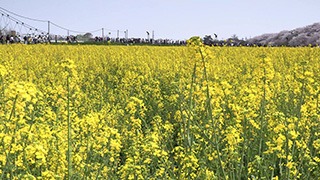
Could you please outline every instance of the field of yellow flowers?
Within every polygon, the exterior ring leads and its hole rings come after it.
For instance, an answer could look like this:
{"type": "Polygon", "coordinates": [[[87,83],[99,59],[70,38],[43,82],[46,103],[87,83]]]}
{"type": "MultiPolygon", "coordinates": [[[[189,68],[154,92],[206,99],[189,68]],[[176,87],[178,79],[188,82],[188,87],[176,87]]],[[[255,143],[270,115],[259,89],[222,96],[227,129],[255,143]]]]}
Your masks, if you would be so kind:
{"type": "Polygon", "coordinates": [[[115,46],[59,45],[0,45],[0,179],[171,179],[230,179],[234,180],[261,179],[320,179],[320,130],[319,113],[320,49],[308,47],[299,48],[245,47],[204,47],[199,40],[192,40],[189,47],[115,46]]]}

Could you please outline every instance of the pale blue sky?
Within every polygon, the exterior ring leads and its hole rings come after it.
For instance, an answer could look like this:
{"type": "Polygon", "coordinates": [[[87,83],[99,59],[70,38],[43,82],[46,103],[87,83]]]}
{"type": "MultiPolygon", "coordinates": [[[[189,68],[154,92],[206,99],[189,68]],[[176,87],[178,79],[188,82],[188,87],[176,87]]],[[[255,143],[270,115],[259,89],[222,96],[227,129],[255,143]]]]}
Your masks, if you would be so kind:
{"type": "MultiPolygon", "coordinates": [[[[219,39],[228,38],[235,33],[241,38],[252,37],[266,33],[270,33],[302,27],[316,22],[320,22],[320,14],[319,10],[320,4],[320,0],[268,0],[264,1],[254,0],[89,0],[0,0],[0,7],[24,16],[38,19],[49,20],[61,26],[74,30],[87,32],[103,28],[107,29],[104,34],[108,34],[109,30],[129,30],[129,37],[138,37],[147,38],[146,30],[150,31],[155,30],[155,38],[183,39],[187,39],[193,36],[202,36],[217,33],[219,39]]],[[[47,23],[42,23],[30,21],[19,18],[29,24],[47,31],[47,23]]],[[[67,32],[51,25],[51,33],[67,34],[67,32]]],[[[117,35],[116,31],[110,31],[113,38],[117,35]]],[[[94,35],[101,35],[101,31],[99,31],[94,35]]],[[[120,32],[120,36],[125,35],[120,32]]]]}

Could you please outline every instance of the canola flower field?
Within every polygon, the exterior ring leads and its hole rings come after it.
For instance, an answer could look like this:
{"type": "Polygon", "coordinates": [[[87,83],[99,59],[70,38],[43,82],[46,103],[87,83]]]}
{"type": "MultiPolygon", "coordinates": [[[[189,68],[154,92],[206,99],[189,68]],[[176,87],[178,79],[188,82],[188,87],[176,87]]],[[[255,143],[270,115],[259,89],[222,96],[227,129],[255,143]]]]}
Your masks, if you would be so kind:
{"type": "Polygon", "coordinates": [[[230,179],[234,180],[279,179],[320,179],[320,133],[319,110],[320,49],[308,47],[299,48],[247,47],[204,47],[199,40],[193,40],[188,47],[111,46],[29,45],[0,45],[0,179],[192,179],[230,179]]]}

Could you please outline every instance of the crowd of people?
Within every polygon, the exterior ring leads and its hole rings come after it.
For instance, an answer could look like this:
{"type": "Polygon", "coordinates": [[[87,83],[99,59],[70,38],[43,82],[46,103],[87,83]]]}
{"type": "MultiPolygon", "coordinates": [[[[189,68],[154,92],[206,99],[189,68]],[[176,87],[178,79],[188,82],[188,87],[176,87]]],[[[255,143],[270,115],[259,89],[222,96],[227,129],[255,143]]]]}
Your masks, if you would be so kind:
{"type": "Polygon", "coordinates": [[[3,44],[12,44],[17,43],[26,44],[30,44],[49,43],[60,43],[64,42],[73,43],[77,43],[77,37],[75,36],[64,36],[50,35],[33,35],[29,34],[25,35],[11,35],[7,34],[9,35],[0,35],[0,43],[3,44]]]}
{"type": "MultiPolygon", "coordinates": [[[[139,45],[149,44],[156,45],[167,45],[184,46],[188,43],[184,40],[157,39],[133,38],[115,38],[105,37],[105,38],[97,36],[93,38],[81,39],[78,40],[77,36],[69,35],[71,36],[43,35],[33,35],[27,34],[29,35],[0,35],[0,43],[3,44],[16,44],[14,43],[27,44],[60,43],[85,43],[89,42],[100,43],[98,44],[104,43],[109,44],[107,43],[130,45],[128,44],[139,45]]],[[[256,43],[256,44],[241,40],[237,41],[227,40],[217,40],[213,41],[204,41],[204,44],[211,46],[250,46],[248,47],[256,46],[260,47],[273,46],[277,47],[277,45],[256,43]]],[[[319,47],[319,45],[312,45],[312,47],[319,47]]]]}
{"type": "Polygon", "coordinates": [[[136,38],[108,38],[110,37],[104,38],[100,37],[96,37],[95,36],[94,41],[99,42],[105,41],[107,42],[125,44],[146,44],[163,45],[186,45],[186,41],[182,40],[178,40],[162,39],[154,39],[136,38]]]}
{"type": "Polygon", "coordinates": [[[11,44],[15,43],[28,44],[32,44],[45,43],[50,42],[50,36],[46,35],[22,35],[24,36],[16,35],[1,35],[0,38],[0,43],[3,44],[11,44]]]}
{"type": "Polygon", "coordinates": [[[167,45],[186,45],[186,41],[182,40],[159,39],[155,39],[135,38],[121,38],[99,37],[97,36],[93,38],[81,39],[80,37],[79,42],[77,36],[70,35],[70,36],[47,35],[35,35],[31,34],[21,35],[12,35],[8,34],[6,35],[0,34],[0,43],[3,44],[12,44],[16,43],[27,44],[51,43],[81,43],[90,42],[107,43],[132,44],[140,44],[167,45]]]}
{"type": "Polygon", "coordinates": [[[144,44],[165,45],[186,45],[186,41],[176,40],[164,39],[160,39],[152,40],[154,39],[134,38],[114,38],[106,37],[104,38],[96,36],[97,37],[85,39],[87,40],[86,41],[82,40],[78,41],[77,36],[72,36],[74,35],[69,36],[45,35],[33,35],[27,34],[29,35],[0,35],[0,43],[3,44],[12,44],[16,43],[27,44],[51,43],[66,43],[64,42],[73,43],[82,43],[87,41],[92,42],[105,42],[125,44],[144,44]]]}

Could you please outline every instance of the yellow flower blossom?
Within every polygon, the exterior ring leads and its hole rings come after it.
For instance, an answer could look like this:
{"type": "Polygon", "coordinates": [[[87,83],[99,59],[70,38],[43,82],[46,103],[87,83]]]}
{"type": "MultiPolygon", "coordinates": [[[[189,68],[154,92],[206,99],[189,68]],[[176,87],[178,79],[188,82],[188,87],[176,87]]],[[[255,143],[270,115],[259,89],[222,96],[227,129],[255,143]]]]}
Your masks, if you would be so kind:
{"type": "Polygon", "coordinates": [[[57,45],[43,44],[29,46],[15,45],[4,45],[0,47],[1,58],[0,67],[0,178],[9,179],[68,179],[68,170],[72,173],[72,178],[119,179],[245,179],[280,179],[280,177],[304,179],[317,178],[320,171],[317,165],[320,161],[319,116],[320,49],[309,47],[304,48],[268,47],[206,47],[198,36],[188,40],[188,46],[121,46],[57,45]]]}

